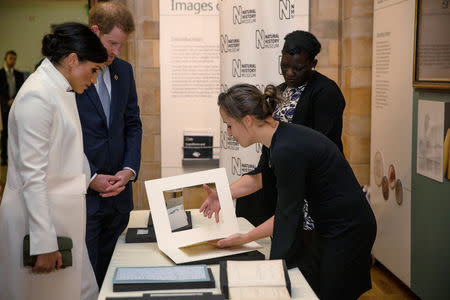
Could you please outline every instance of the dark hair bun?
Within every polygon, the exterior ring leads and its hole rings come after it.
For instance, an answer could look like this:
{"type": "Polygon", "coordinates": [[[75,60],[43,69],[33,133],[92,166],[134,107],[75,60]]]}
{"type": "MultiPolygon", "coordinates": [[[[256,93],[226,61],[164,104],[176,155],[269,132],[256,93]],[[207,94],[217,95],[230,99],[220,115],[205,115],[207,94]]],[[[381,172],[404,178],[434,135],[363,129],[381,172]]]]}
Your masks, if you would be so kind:
{"type": "Polygon", "coordinates": [[[90,61],[98,63],[102,63],[106,61],[108,57],[106,50],[97,36],[88,26],[80,23],[69,22],[55,26],[53,33],[45,35],[42,41],[42,54],[50,59],[52,63],[58,64],[66,57],[72,53],[78,54],[77,55],[79,62],[90,61]]]}
{"type": "Polygon", "coordinates": [[[225,111],[227,115],[236,120],[240,120],[247,115],[253,115],[256,119],[264,121],[267,117],[272,116],[274,110],[278,103],[282,102],[283,99],[279,97],[276,87],[272,85],[268,85],[263,94],[256,86],[243,83],[234,85],[225,92],[221,93],[218,98],[218,106],[225,111]]]}
{"type": "Polygon", "coordinates": [[[264,94],[263,96],[269,107],[271,111],[272,113],[280,101],[277,88],[273,85],[267,85],[265,89],[264,94]]]}
{"type": "Polygon", "coordinates": [[[275,86],[273,85],[267,85],[265,89],[264,94],[265,95],[268,97],[272,98],[276,97],[278,93],[277,94],[277,90],[275,86]]]}
{"type": "Polygon", "coordinates": [[[58,40],[55,35],[51,33],[52,34],[49,34],[45,35],[42,41],[42,53],[44,56],[51,57],[54,55],[56,49],[58,49],[58,40]]]}

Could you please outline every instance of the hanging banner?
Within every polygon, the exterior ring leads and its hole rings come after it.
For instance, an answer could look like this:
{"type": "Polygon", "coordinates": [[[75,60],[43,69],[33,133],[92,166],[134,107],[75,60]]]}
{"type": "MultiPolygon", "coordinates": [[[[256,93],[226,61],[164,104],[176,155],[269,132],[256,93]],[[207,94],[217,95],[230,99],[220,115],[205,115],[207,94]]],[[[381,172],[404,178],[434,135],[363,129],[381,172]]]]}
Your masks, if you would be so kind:
{"type": "Polygon", "coordinates": [[[184,149],[185,135],[195,132],[200,136],[212,136],[213,145],[219,147],[219,121],[220,117],[217,105],[217,97],[219,93],[220,76],[219,41],[219,17],[217,0],[193,0],[186,2],[174,1],[160,1],[160,53],[161,93],[161,152],[161,171],[162,177],[178,175],[185,172],[182,165],[184,149]]]}
{"type": "MultiPolygon", "coordinates": [[[[247,0],[249,1],[227,0],[220,2],[220,88],[221,92],[225,91],[234,84],[247,83],[256,85],[262,92],[267,84],[277,85],[284,82],[280,68],[281,54],[285,35],[294,30],[308,30],[309,14],[309,0],[289,0],[269,1],[247,0]]],[[[226,168],[229,181],[234,182],[242,175],[254,169],[258,163],[261,152],[261,144],[255,144],[243,149],[232,137],[228,137],[225,124],[221,121],[220,140],[221,149],[220,156],[220,166],[226,168]]]]}

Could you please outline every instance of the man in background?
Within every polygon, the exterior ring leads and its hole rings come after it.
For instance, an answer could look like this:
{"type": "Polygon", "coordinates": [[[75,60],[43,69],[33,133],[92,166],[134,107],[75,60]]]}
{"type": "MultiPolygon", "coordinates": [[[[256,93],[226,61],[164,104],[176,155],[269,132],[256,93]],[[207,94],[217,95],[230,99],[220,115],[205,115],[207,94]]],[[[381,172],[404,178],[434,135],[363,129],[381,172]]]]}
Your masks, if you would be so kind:
{"type": "Polygon", "coordinates": [[[8,119],[10,108],[18,91],[22,85],[24,81],[24,77],[22,73],[14,69],[15,63],[16,63],[17,55],[15,51],[11,50],[6,52],[4,59],[5,60],[4,67],[0,71],[0,101],[2,121],[2,127],[0,143],[1,147],[1,165],[7,165],[7,150],[8,128],[8,119]]]}
{"type": "Polygon", "coordinates": [[[97,34],[108,53],[108,59],[106,65],[98,74],[97,83],[92,85],[82,94],[77,96],[77,103],[83,134],[85,153],[89,161],[91,170],[91,180],[86,198],[87,204],[87,217],[86,242],[90,259],[100,288],[102,284],[117,240],[129,222],[129,214],[133,207],[133,202],[131,181],[136,180],[140,165],[142,128],[132,67],[129,63],[117,57],[129,36],[134,30],[134,23],[132,15],[123,4],[116,2],[101,2],[92,8],[89,15],[89,25],[92,31],[97,34]]]}

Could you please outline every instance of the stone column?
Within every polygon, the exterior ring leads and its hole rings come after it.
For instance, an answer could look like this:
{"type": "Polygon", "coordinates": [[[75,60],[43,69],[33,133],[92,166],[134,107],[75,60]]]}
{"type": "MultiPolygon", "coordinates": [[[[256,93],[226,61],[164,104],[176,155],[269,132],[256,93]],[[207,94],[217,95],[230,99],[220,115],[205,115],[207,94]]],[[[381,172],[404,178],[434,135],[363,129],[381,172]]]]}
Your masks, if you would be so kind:
{"type": "Polygon", "coordinates": [[[144,182],[146,180],[160,178],[161,174],[161,145],[160,122],[160,76],[159,53],[159,0],[122,0],[121,2],[128,6],[134,17],[136,27],[136,31],[130,38],[126,47],[122,52],[122,57],[131,63],[134,69],[142,123],[143,128],[142,153],[140,172],[138,179],[133,185],[134,197],[134,205],[135,209],[148,209],[148,204],[144,182]]]}
{"type": "Polygon", "coordinates": [[[344,153],[361,185],[369,184],[370,162],[371,90],[372,56],[373,14],[373,0],[342,0],[343,21],[342,40],[342,82],[341,86],[346,102],[346,108],[344,112],[344,125],[342,138],[344,143],[344,153]]]}
{"type": "Polygon", "coordinates": [[[346,107],[344,114],[342,139],[344,146],[344,153],[361,185],[369,184],[370,158],[370,126],[371,104],[371,83],[373,16],[373,0],[310,0],[310,31],[318,38],[322,45],[322,52],[317,56],[318,62],[317,70],[335,81],[340,87],[346,100],[346,107]]]}
{"type": "Polygon", "coordinates": [[[321,44],[322,47],[321,51],[317,57],[318,63],[316,68],[319,72],[333,80],[340,86],[341,77],[340,70],[341,66],[340,61],[340,41],[341,31],[340,4],[341,0],[310,0],[310,32],[315,35],[321,44]]]}

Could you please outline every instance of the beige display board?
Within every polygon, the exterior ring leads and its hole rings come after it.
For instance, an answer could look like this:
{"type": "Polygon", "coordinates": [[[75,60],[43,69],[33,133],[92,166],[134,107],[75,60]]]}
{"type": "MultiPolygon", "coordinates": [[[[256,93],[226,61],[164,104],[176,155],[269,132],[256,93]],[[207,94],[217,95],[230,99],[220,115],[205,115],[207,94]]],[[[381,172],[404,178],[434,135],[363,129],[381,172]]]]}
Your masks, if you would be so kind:
{"type": "Polygon", "coordinates": [[[425,88],[450,89],[450,1],[422,0],[416,1],[415,25],[414,71],[413,86],[417,88],[425,88]]]}
{"type": "Polygon", "coordinates": [[[372,84],[371,149],[370,196],[371,205],[376,217],[377,225],[377,235],[373,250],[375,257],[385,266],[408,286],[411,282],[411,183],[413,90],[411,79],[413,75],[414,21],[415,0],[383,0],[374,2],[372,84]]]}
{"type": "Polygon", "coordinates": [[[146,181],[145,185],[158,245],[159,249],[172,259],[177,264],[191,262],[236,254],[252,251],[261,247],[258,243],[254,242],[248,243],[240,247],[236,247],[224,249],[219,249],[206,243],[208,241],[220,239],[235,233],[240,232],[238,226],[225,169],[219,168],[210,170],[146,181]],[[172,233],[163,192],[203,184],[209,184],[214,183],[217,191],[221,207],[220,216],[220,221],[216,224],[215,219],[202,218],[193,220],[192,229],[172,233]]]}
{"type": "MultiPolygon", "coordinates": [[[[172,176],[195,171],[205,170],[205,166],[201,162],[195,166],[188,169],[182,165],[183,157],[183,143],[185,130],[208,132],[213,134],[214,157],[218,158],[219,152],[218,147],[219,143],[220,117],[217,102],[217,97],[219,93],[220,77],[219,36],[219,14],[217,0],[194,0],[189,2],[171,1],[159,1],[159,26],[160,30],[159,53],[160,62],[161,144],[161,173],[163,177],[172,176]]],[[[144,85],[148,76],[144,75],[141,79],[144,85]]]]}

